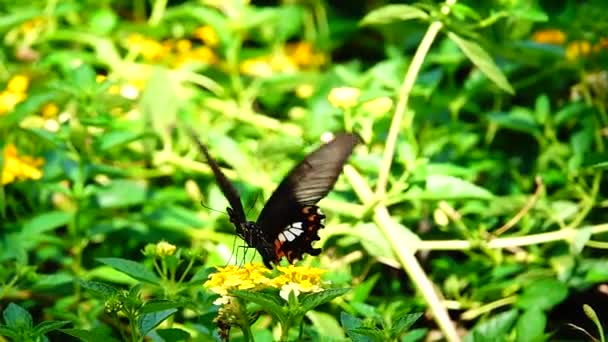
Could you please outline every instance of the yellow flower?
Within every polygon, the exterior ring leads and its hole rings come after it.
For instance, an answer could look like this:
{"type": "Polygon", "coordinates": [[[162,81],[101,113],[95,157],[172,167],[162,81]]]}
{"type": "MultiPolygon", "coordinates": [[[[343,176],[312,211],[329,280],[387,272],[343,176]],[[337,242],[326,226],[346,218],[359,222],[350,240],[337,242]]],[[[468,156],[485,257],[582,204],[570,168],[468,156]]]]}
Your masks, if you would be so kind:
{"type": "Polygon", "coordinates": [[[333,88],[330,92],[328,96],[328,101],[335,107],[344,109],[354,107],[357,103],[358,98],[360,94],[360,90],[356,88],[348,87],[341,87],[337,88],[333,88]]]}
{"type": "Polygon", "coordinates": [[[386,113],[392,108],[393,102],[389,97],[381,97],[366,102],[362,104],[362,108],[367,111],[371,113],[380,115],[386,113]]]}
{"type": "Polygon", "coordinates": [[[184,53],[189,52],[192,48],[192,43],[190,40],[186,39],[181,39],[177,41],[175,45],[175,48],[178,53],[184,53]]]}
{"type": "Polygon", "coordinates": [[[274,287],[280,287],[280,296],[286,300],[288,300],[290,292],[294,292],[296,297],[303,292],[318,292],[324,289],[320,286],[324,284],[320,277],[326,272],[322,269],[300,266],[289,265],[288,267],[278,266],[276,267],[282,274],[272,280],[274,287]]]}
{"type": "Polygon", "coordinates": [[[0,114],[4,114],[8,112],[13,110],[16,105],[24,100],[27,96],[23,93],[15,93],[8,91],[3,91],[0,95],[0,114]]]}
{"type": "Polygon", "coordinates": [[[56,117],[59,112],[59,110],[58,106],[54,103],[48,103],[44,105],[43,106],[41,110],[41,115],[45,118],[52,118],[56,117]]]}
{"type": "Polygon", "coordinates": [[[562,45],[566,40],[566,34],[559,30],[555,29],[544,29],[546,30],[535,31],[532,37],[532,40],[538,43],[545,44],[562,45]]]}
{"type": "Polygon", "coordinates": [[[273,69],[269,61],[262,58],[253,58],[242,61],[240,65],[240,69],[242,73],[247,75],[265,77],[273,75],[273,69]]]}
{"type": "Polygon", "coordinates": [[[204,286],[210,289],[210,290],[223,296],[227,295],[229,290],[233,290],[260,289],[265,287],[271,280],[265,276],[270,272],[263,265],[247,264],[242,267],[231,265],[225,267],[219,268],[217,272],[210,275],[204,286]]]}
{"type": "Polygon", "coordinates": [[[219,39],[216,33],[212,27],[208,25],[207,25],[196,28],[193,33],[193,37],[200,39],[202,42],[211,47],[216,47],[219,43],[219,39]]]}
{"type": "Polygon", "coordinates": [[[310,84],[304,84],[297,86],[295,90],[296,96],[297,96],[302,99],[305,99],[311,97],[314,92],[314,86],[310,84]]]}
{"type": "Polygon", "coordinates": [[[26,76],[20,75],[14,75],[10,80],[7,85],[6,89],[11,92],[16,93],[24,93],[26,92],[29,85],[29,80],[26,76]]]}
{"type": "Polygon", "coordinates": [[[294,64],[302,68],[318,66],[324,64],[326,60],[325,54],[315,52],[313,47],[310,43],[306,42],[297,42],[285,45],[285,53],[294,64]]]}
{"type": "Polygon", "coordinates": [[[591,44],[587,41],[573,41],[566,46],[566,58],[570,60],[573,60],[580,56],[582,56],[589,55],[591,51],[591,44]]]}
{"type": "Polygon", "coordinates": [[[161,257],[170,256],[174,254],[176,250],[176,246],[169,243],[165,241],[161,241],[156,244],[156,255],[161,257]]]}
{"type": "Polygon", "coordinates": [[[27,156],[18,156],[16,147],[12,144],[5,145],[3,156],[4,157],[1,178],[1,184],[4,185],[18,180],[33,179],[40,179],[42,176],[42,171],[38,168],[43,165],[44,161],[42,158],[34,158],[27,156]]]}

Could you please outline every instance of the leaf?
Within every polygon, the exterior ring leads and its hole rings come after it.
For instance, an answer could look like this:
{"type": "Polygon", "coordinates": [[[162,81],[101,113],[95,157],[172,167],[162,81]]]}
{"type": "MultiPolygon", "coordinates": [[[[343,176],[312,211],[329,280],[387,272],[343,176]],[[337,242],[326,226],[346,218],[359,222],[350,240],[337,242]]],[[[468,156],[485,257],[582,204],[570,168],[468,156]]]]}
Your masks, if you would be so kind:
{"type": "Polygon", "coordinates": [[[386,337],[383,332],[378,329],[378,328],[373,327],[369,327],[361,326],[363,327],[353,328],[351,331],[352,333],[361,335],[365,336],[369,338],[373,341],[379,341],[377,342],[386,341],[386,337]]]}
{"type": "Polygon", "coordinates": [[[372,338],[368,336],[363,334],[358,334],[352,330],[359,328],[363,326],[363,320],[353,316],[343,311],[340,316],[341,323],[345,330],[347,334],[351,339],[352,341],[357,342],[368,342],[372,341],[372,338]]]}
{"type": "Polygon", "coordinates": [[[127,144],[140,138],[142,133],[125,130],[113,130],[106,133],[97,138],[96,142],[98,150],[102,151],[106,151],[112,148],[127,144]]]}
{"type": "Polygon", "coordinates": [[[190,284],[194,284],[199,283],[208,279],[210,274],[214,273],[217,269],[214,267],[202,267],[197,270],[197,271],[193,276],[188,282],[190,284]]]}
{"type": "Polygon", "coordinates": [[[113,181],[107,186],[100,189],[96,195],[96,199],[99,206],[103,208],[121,208],[143,203],[147,197],[147,188],[144,183],[137,181],[120,179],[113,181]]]}
{"type": "Polygon", "coordinates": [[[20,306],[14,303],[10,303],[3,312],[3,318],[6,326],[20,330],[30,330],[33,326],[33,322],[31,314],[26,310],[20,306]]]}
{"type": "Polygon", "coordinates": [[[506,341],[506,337],[518,317],[518,310],[514,309],[509,311],[498,314],[486,321],[476,324],[472,331],[464,339],[465,342],[475,342],[498,341],[506,341]]]}
{"type": "Polygon", "coordinates": [[[283,309],[282,304],[277,295],[271,295],[266,293],[258,292],[255,293],[241,290],[235,290],[228,293],[232,295],[250,302],[255,303],[262,307],[265,311],[271,314],[282,322],[286,315],[283,309]]]}
{"type": "Polygon", "coordinates": [[[109,299],[111,297],[120,293],[118,289],[110,285],[103,283],[93,281],[79,280],[79,284],[83,287],[87,289],[96,293],[101,296],[105,299],[109,299]]]}
{"type": "Polygon", "coordinates": [[[542,337],[546,326],[547,320],[545,313],[541,310],[537,308],[531,308],[523,312],[523,313],[519,318],[516,327],[517,337],[517,341],[523,342],[534,341],[542,337]]]}
{"type": "Polygon", "coordinates": [[[490,122],[496,124],[497,126],[533,135],[540,135],[541,133],[540,128],[531,111],[523,108],[516,108],[509,112],[490,112],[486,117],[490,122]]]}
{"type": "Polygon", "coordinates": [[[404,314],[399,317],[391,328],[394,336],[398,336],[402,334],[414,324],[423,314],[421,311],[420,313],[416,313],[404,314]]]}
{"type": "Polygon", "coordinates": [[[424,19],[428,18],[428,14],[422,10],[414,6],[399,4],[394,4],[392,5],[387,5],[376,9],[367,14],[359,23],[362,26],[384,24],[401,21],[416,19],[424,19]]]}
{"type": "Polygon", "coordinates": [[[156,301],[151,301],[144,304],[142,308],[140,310],[141,313],[149,313],[167,310],[170,309],[176,309],[182,307],[183,305],[182,303],[166,300],[154,300],[156,301]]]}
{"type": "Polygon", "coordinates": [[[471,61],[474,65],[500,88],[510,94],[514,94],[514,90],[503,73],[497,66],[489,54],[478,44],[472,41],[467,40],[459,36],[452,32],[448,32],[448,37],[458,45],[461,50],[471,61]]]}
{"type": "Polygon", "coordinates": [[[51,331],[57,330],[63,326],[72,322],[68,321],[44,321],[37,325],[34,329],[37,335],[43,335],[51,331]]]}
{"type": "Polygon", "coordinates": [[[523,309],[534,308],[541,310],[548,310],[560,303],[568,296],[568,287],[561,282],[555,279],[541,279],[525,286],[523,292],[519,297],[515,305],[523,309]]]}
{"type": "Polygon", "coordinates": [[[108,335],[102,330],[95,330],[73,329],[60,329],[59,331],[71,336],[78,338],[83,341],[88,342],[96,342],[100,341],[109,342],[119,341],[114,338],[108,335]]]}
{"type": "Polygon", "coordinates": [[[357,286],[353,290],[351,301],[356,302],[365,302],[369,296],[372,290],[376,284],[381,275],[380,273],[376,273],[357,286]]]}
{"type": "Polygon", "coordinates": [[[342,328],[335,318],[331,315],[323,312],[318,312],[313,310],[307,312],[306,316],[312,323],[316,330],[320,332],[322,336],[334,340],[341,340],[345,338],[344,332],[342,328]]]}
{"type": "Polygon", "coordinates": [[[145,336],[153,329],[162,322],[177,311],[177,309],[170,309],[166,310],[143,314],[139,317],[138,322],[138,326],[141,336],[145,336]]]}
{"type": "Polygon", "coordinates": [[[577,229],[574,238],[571,243],[570,246],[571,253],[576,255],[580,254],[583,250],[586,244],[592,236],[592,227],[588,226],[589,227],[585,227],[577,229]]]}
{"type": "Polygon", "coordinates": [[[488,200],[493,199],[494,195],[489,191],[470,182],[453,176],[437,175],[429,175],[426,179],[426,187],[422,194],[419,194],[420,198],[451,199],[460,199],[464,198],[475,199],[484,199],[488,200]]]}
{"type": "Polygon", "coordinates": [[[155,274],[143,265],[137,262],[130,260],[119,258],[97,258],[97,260],[118,270],[138,280],[149,283],[154,284],[159,284],[160,280],[155,274]]]}
{"type": "Polygon", "coordinates": [[[309,293],[304,295],[300,298],[301,310],[307,312],[313,309],[318,306],[326,303],[337,297],[341,296],[350,291],[350,288],[339,288],[335,289],[330,289],[319,292],[313,293],[309,293]]]}
{"type": "Polygon", "coordinates": [[[410,331],[405,335],[403,337],[401,340],[403,342],[416,342],[424,340],[424,339],[428,332],[428,329],[422,328],[418,328],[420,329],[414,329],[410,331]]]}
{"type": "Polygon", "coordinates": [[[39,235],[66,225],[73,217],[72,213],[61,211],[51,211],[36,216],[24,223],[21,233],[21,237],[25,239],[37,239],[37,235],[39,235]]]}
{"type": "Polygon", "coordinates": [[[168,329],[158,329],[157,328],[156,333],[166,341],[176,341],[191,340],[191,336],[187,331],[180,329],[174,328],[170,328],[168,329]]]}

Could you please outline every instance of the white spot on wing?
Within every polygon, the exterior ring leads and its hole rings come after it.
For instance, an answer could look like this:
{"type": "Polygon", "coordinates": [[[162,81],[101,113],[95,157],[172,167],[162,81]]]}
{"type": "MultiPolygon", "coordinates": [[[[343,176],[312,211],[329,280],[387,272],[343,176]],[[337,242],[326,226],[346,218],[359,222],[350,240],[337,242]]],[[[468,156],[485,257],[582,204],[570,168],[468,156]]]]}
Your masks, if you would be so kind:
{"type": "Polygon", "coordinates": [[[286,240],[286,238],[284,234],[282,233],[281,232],[278,236],[278,240],[281,242],[285,242],[286,240]]]}
{"type": "Polygon", "coordinates": [[[301,229],[302,229],[302,222],[294,222],[296,223],[292,223],[290,227],[301,229]]]}
{"type": "Polygon", "coordinates": [[[288,241],[292,241],[297,237],[289,231],[288,232],[287,230],[282,233],[288,241]]]}
{"type": "Polygon", "coordinates": [[[297,236],[298,236],[303,233],[303,230],[301,229],[296,228],[292,228],[288,230],[288,231],[297,236]]]}
{"type": "Polygon", "coordinates": [[[317,208],[317,213],[320,215],[324,215],[324,212],[319,208],[317,208]]]}

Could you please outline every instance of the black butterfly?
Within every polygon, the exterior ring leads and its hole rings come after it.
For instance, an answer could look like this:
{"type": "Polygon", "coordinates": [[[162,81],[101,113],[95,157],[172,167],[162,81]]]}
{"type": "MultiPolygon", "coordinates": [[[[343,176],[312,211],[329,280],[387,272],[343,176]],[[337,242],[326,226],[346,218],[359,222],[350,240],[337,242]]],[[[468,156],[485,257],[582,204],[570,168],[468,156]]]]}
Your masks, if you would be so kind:
{"type": "Polygon", "coordinates": [[[220,169],[217,163],[210,155],[206,147],[193,134],[193,138],[197,143],[209,164],[223,193],[230,205],[227,209],[230,220],[236,228],[237,235],[260,253],[266,266],[271,269],[271,263],[278,264],[283,256],[291,263],[302,258],[303,254],[319,255],[321,249],[312,247],[312,242],[319,239],[318,230],[324,227],[323,223],[324,215],[316,205],[318,201],[327,195],[334,185],[353,149],[361,140],[358,135],[349,133],[340,133],[330,142],[320,147],[309,155],[289,172],[268,200],[258,218],[257,222],[247,221],[239,194],[220,169]]]}

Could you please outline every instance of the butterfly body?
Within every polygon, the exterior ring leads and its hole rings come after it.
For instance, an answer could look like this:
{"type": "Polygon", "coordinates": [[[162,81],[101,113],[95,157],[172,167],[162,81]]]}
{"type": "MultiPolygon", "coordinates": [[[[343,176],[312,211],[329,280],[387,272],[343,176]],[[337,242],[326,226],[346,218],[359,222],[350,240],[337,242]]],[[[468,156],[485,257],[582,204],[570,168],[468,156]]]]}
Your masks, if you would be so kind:
{"type": "Polygon", "coordinates": [[[238,193],[220,169],[216,161],[212,158],[204,145],[195,139],[208,162],[222,191],[231,206],[227,208],[230,221],[235,227],[237,235],[259,252],[265,265],[270,268],[272,263],[277,264],[284,257],[291,263],[302,258],[303,254],[319,255],[321,249],[312,247],[312,243],[319,239],[318,230],[324,227],[325,216],[316,204],[322,198],[331,190],[354,147],[361,140],[357,135],[348,133],[337,134],[334,140],[322,146],[310,154],[290,171],[270,197],[256,221],[247,221],[238,193]]]}

